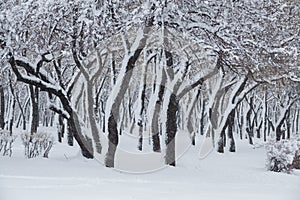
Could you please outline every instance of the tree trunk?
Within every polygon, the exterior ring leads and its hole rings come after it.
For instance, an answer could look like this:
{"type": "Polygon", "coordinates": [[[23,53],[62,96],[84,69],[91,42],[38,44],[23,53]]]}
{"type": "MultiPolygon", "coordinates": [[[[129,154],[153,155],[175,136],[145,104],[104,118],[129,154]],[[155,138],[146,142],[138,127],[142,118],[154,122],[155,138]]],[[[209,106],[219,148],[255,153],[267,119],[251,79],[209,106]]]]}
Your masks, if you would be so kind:
{"type": "Polygon", "coordinates": [[[243,138],[243,133],[244,129],[243,131],[244,123],[244,116],[242,114],[243,110],[243,106],[242,105],[237,109],[236,110],[237,119],[237,123],[240,139],[241,141],[243,138]]]}
{"type": "Polygon", "coordinates": [[[11,113],[9,121],[8,129],[11,136],[13,133],[13,127],[14,119],[15,107],[16,101],[14,97],[12,97],[11,108],[10,113],[11,113]]]}
{"type": "Polygon", "coordinates": [[[179,107],[177,99],[175,94],[171,94],[168,106],[167,113],[166,132],[166,155],[165,160],[167,165],[175,166],[176,165],[175,148],[175,138],[177,130],[177,114],[179,107]]]}
{"type": "Polygon", "coordinates": [[[26,130],[26,116],[24,110],[24,108],[22,107],[18,97],[16,97],[17,102],[19,106],[20,112],[21,112],[20,115],[21,115],[20,118],[22,118],[22,130],[26,130]]]}
{"type": "Polygon", "coordinates": [[[145,109],[146,91],[147,78],[148,64],[146,63],[144,63],[145,67],[146,68],[142,70],[143,76],[142,80],[141,81],[143,87],[140,94],[140,108],[138,124],[139,128],[139,141],[138,150],[142,151],[143,147],[143,128],[145,125],[145,120],[144,115],[145,109]]]}
{"type": "Polygon", "coordinates": [[[220,136],[219,140],[218,141],[218,147],[217,152],[220,153],[224,153],[225,141],[225,130],[222,130],[220,136]]]}
{"type": "Polygon", "coordinates": [[[233,134],[234,121],[235,117],[235,110],[232,110],[228,118],[228,131],[227,129],[228,133],[229,145],[230,145],[229,150],[230,152],[234,152],[236,151],[235,142],[233,134]]]}
{"type": "Polygon", "coordinates": [[[253,105],[253,97],[251,97],[250,100],[249,105],[249,109],[246,115],[247,126],[246,130],[248,135],[249,143],[249,144],[253,145],[253,140],[252,138],[254,134],[253,131],[254,131],[253,129],[253,125],[255,124],[251,123],[251,119],[252,109],[251,109],[253,105]]]}
{"type": "Polygon", "coordinates": [[[39,95],[39,91],[38,87],[32,86],[34,85],[29,85],[31,100],[32,113],[31,126],[31,132],[30,130],[31,135],[35,134],[39,125],[39,105],[38,101],[39,95]]]}
{"type": "Polygon", "coordinates": [[[141,121],[138,122],[139,130],[139,134],[138,149],[140,151],[142,151],[143,147],[143,125],[141,121]]]}
{"type": "Polygon", "coordinates": [[[278,122],[276,124],[275,131],[276,137],[276,141],[279,141],[283,135],[284,138],[283,139],[285,138],[285,130],[282,129],[282,127],[284,123],[289,117],[288,114],[289,116],[291,106],[295,103],[295,102],[300,100],[300,98],[298,98],[293,100],[287,105],[286,106],[282,112],[280,117],[278,118],[278,122]]]}
{"type": "Polygon", "coordinates": [[[155,105],[154,110],[152,121],[152,129],[151,127],[152,135],[153,151],[156,152],[161,152],[160,140],[159,135],[159,124],[158,120],[159,116],[160,106],[161,106],[159,101],[157,101],[155,105]]]}
{"type": "Polygon", "coordinates": [[[299,123],[300,113],[299,108],[297,111],[296,124],[296,134],[299,134],[299,125],[298,125],[300,122],[299,123]]]}
{"type": "Polygon", "coordinates": [[[90,159],[94,158],[93,147],[92,140],[86,136],[83,135],[82,132],[79,122],[78,117],[76,114],[77,113],[72,113],[68,121],[69,129],[69,133],[67,133],[71,135],[70,141],[69,138],[70,137],[68,134],[68,145],[71,140],[73,145],[73,137],[75,138],[81,149],[83,157],[90,158],[90,159]]]}
{"type": "Polygon", "coordinates": [[[68,119],[68,123],[66,124],[68,124],[67,135],[67,142],[69,146],[74,146],[74,135],[72,127],[72,119],[68,119]]]}
{"type": "Polygon", "coordinates": [[[285,118],[286,117],[282,118],[276,127],[275,132],[276,130],[276,141],[280,141],[281,137],[283,136],[283,140],[284,138],[284,134],[285,132],[282,128],[283,123],[284,123],[285,118]]]}
{"type": "Polygon", "coordinates": [[[2,85],[0,85],[0,128],[3,129],[4,129],[5,121],[5,102],[4,89],[2,85]]]}
{"type": "Polygon", "coordinates": [[[91,128],[92,136],[96,147],[96,151],[101,155],[102,147],[100,140],[99,131],[97,127],[95,111],[94,107],[95,103],[94,102],[93,87],[90,81],[89,80],[87,84],[87,88],[88,112],[89,120],[91,128]]]}
{"type": "Polygon", "coordinates": [[[287,136],[286,134],[287,139],[290,139],[291,133],[291,127],[290,116],[290,112],[289,110],[288,115],[286,119],[286,130],[287,136]]]}
{"type": "Polygon", "coordinates": [[[100,100],[101,106],[101,114],[100,114],[102,117],[102,130],[104,134],[105,132],[105,127],[106,129],[105,125],[106,127],[105,120],[105,108],[104,101],[102,100],[100,100]]]}
{"type": "Polygon", "coordinates": [[[204,128],[205,114],[205,107],[206,101],[204,98],[201,103],[201,112],[200,127],[200,134],[203,135],[204,135],[204,128]]]}
{"type": "Polygon", "coordinates": [[[231,119],[231,116],[230,116],[234,110],[232,111],[231,112],[226,120],[225,125],[222,127],[219,140],[218,141],[218,147],[217,152],[222,153],[224,153],[224,148],[226,145],[226,136],[225,131],[226,133],[226,128],[227,128],[231,119]]]}
{"type": "Polygon", "coordinates": [[[12,83],[12,78],[10,72],[9,74],[9,78],[10,80],[9,84],[11,92],[11,96],[10,107],[9,115],[8,130],[11,136],[13,133],[13,127],[15,111],[16,99],[16,97],[14,89],[15,89],[12,83]]]}
{"type": "Polygon", "coordinates": [[[64,119],[62,115],[59,115],[58,118],[58,123],[59,121],[58,128],[58,140],[61,144],[62,141],[63,136],[64,138],[64,129],[65,131],[64,119]]]}
{"type": "Polygon", "coordinates": [[[152,130],[152,135],[153,151],[156,152],[161,152],[160,140],[159,133],[159,115],[161,108],[163,100],[164,93],[165,93],[166,75],[165,70],[162,70],[162,79],[159,88],[158,99],[156,102],[154,109],[154,111],[151,126],[152,124],[151,132],[152,130]]]}
{"type": "Polygon", "coordinates": [[[153,20],[151,17],[151,21],[148,21],[146,26],[142,32],[138,32],[138,34],[142,34],[142,38],[138,38],[137,45],[130,55],[126,59],[123,63],[122,67],[125,71],[120,74],[120,77],[117,82],[116,85],[118,84],[119,88],[116,92],[116,96],[111,100],[113,101],[111,109],[108,120],[108,134],[109,144],[108,151],[106,155],[105,162],[106,167],[114,167],[114,163],[115,155],[119,139],[118,140],[119,134],[118,136],[117,122],[119,118],[119,114],[120,106],[122,99],[123,99],[130,82],[133,72],[133,70],[138,59],[146,44],[147,34],[150,30],[150,26],[152,26],[153,20]]]}
{"type": "Polygon", "coordinates": [[[191,139],[191,143],[194,147],[195,145],[195,135],[196,135],[193,126],[194,128],[192,114],[198,100],[200,95],[200,90],[201,92],[200,88],[197,92],[196,96],[192,103],[191,108],[190,106],[189,112],[187,116],[187,128],[189,132],[191,139]]]}
{"type": "Polygon", "coordinates": [[[268,95],[267,91],[267,87],[265,85],[264,90],[265,90],[264,94],[263,107],[263,138],[265,143],[267,139],[268,120],[268,105],[267,96],[268,98],[267,93],[268,95]]]}
{"type": "Polygon", "coordinates": [[[108,151],[106,155],[105,162],[106,167],[114,167],[115,154],[119,140],[118,136],[117,123],[115,119],[115,117],[113,113],[111,112],[110,116],[108,120],[108,129],[109,135],[108,133],[109,144],[108,151]]]}
{"type": "Polygon", "coordinates": [[[264,121],[261,121],[258,126],[256,130],[257,134],[257,138],[259,138],[260,140],[261,136],[261,130],[263,122],[264,121]]]}
{"type": "MultiPolygon", "coordinates": [[[[93,158],[93,149],[89,142],[90,140],[82,134],[81,129],[79,123],[78,117],[74,111],[68,98],[61,90],[54,89],[51,85],[51,84],[48,85],[43,83],[42,81],[25,77],[22,74],[19,70],[17,66],[21,67],[27,71],[28,73],[32,71],[32,70],[36,68],[36,66],[32,66],[29,64],[20,60],[15,60],[14,56],[11,53],[11,56],[9,60],[10,66],[11,64],[12,69],[17,77],[17,80],[42,89],[43,90],[48,92],[58,97],[59,98],[64,109],[69,115],[68,125],[69,127],[70,133],[75,136],[74,137],[78,143],[81,149],[82,153],[83,156],[87,158],[93,158]]],[[[40,77],[41,75],[41,79],[48,79],[43,74],[39,74],[40,77]]],[[[53,110],[61,114],[63,114],[59,111],[54,108],[51,109],[53,110]]]]}

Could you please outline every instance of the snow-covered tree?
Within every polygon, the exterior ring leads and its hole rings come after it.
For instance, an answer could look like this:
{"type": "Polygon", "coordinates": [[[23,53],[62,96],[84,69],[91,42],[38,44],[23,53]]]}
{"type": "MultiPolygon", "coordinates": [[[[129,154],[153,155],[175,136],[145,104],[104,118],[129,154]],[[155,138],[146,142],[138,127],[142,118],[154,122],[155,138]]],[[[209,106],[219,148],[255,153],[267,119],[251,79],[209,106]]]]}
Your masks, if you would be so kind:
{"type": "MultiPolygon", "coordinates": [[[[275,132],[281,140],[283,127],[296,132],[299,119],[299,93],[287,86],[299,85],[299,9],[297,1],[278,0],[270,1],[244,1],[188,0],[178,1],[144,0],[135,2],[129,1],[107,0],[103,1],[83,0],[54,2],[50,0],[17,1],[10,0],[0,4],[0,41],[2,62],[9,66],[19,81],[28,84],[32,113],[32,132],[36,132],[40,117],[45,115],[38,114],[48,102],[51,110],[58,114],[60,127],[67,126],[69,142],[72,146],[74,137],[81,148],[84,156],[91,158],[106,151],[105,166],[114,167],[115,155],[123,132],[138,133],[138,149],[143,150],[145,132],[150,132],[152,149],[157,153],[164,153],[166,164],[176,166],[175,139],[179,129],[187,129],[193,143],[197,142],[194,135],[199,132],[212,139],[212,146],[217,146],[218,152],[223,152],[228,139],[230,152],[235,152],[235,133],[239,133],[240,138],[247,137],[252,145],[255,138],[260,139],[263,130],[263,140],[275,132]],[[102,133],[108,138],[108,149],[103,149],[102,133]]],[[[20,108],[22,104],[27,105],[27,100],[18,101],[17,90],[9,95],[15,98],[20,108]]],[[[59,129],[59,140],[62,140],[63,130],[59,129]]],[[[24,117],[25,110],[18,112],[24,117]]]]}

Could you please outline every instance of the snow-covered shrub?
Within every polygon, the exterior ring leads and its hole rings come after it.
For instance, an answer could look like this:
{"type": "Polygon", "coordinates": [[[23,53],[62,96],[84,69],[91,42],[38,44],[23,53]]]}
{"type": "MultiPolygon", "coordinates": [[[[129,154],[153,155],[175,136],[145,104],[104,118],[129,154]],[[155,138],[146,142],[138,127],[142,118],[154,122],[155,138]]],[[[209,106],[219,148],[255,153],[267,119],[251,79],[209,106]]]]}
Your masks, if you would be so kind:
{"type": "Polygon", "coordinates": [[[15,141],[16,137],[17,136],[11,135],[9,131],[1,130],[0,131],[0,154],[2,154],[4,156],[11,156],[12,154],[13,149],[12,149],[14,141],[15,141]]]}
{"type": "Polygon", "coordinates": [[[25,148],[25,155],[27,158],[31,158],[36,157],[41,155],[44,157],[48,157],[48,155],[53,145],[54,139],[50,134],[43,132],[33,133],[35,134],[26,133],[22,134],[21,137],[23,144],[25,148]]]}
{"type": "Polygon", "coordinates": [[[297,150],[299,149],[297,140],[295,139],[290,139],[288,140],[283,140],[279,141],[271,140],[266,144],[267,156],[267,161],[266,166],[268,170],[278,172],[284,172],[289,173],[293,169],[293,165],[292,164],[297,150]]]}
{"type": "Polygon", "coordinates": [[[297,140],[297,143],[298,149],[295,154],[294,161],[293,159],[292,167],[296,169],[300,169],[300,136],[297,140]]]}

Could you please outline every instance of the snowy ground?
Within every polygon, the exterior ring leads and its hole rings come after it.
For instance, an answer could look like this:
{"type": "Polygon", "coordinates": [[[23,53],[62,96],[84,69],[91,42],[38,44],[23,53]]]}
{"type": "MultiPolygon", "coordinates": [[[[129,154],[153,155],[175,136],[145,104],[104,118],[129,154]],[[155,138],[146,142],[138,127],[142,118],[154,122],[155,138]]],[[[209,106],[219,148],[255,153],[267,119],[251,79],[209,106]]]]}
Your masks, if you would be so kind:
{"type": "Polygon", "coordinates": [[[254,149],[245,142],[238,141],[237,147],[238,153],[227,153],[223,155],[213,152],[207,158],[199,160],[199,147],[191,147],[178,162],[177,168],[168,167],[152,173],[136,174],[131,174],[104,168],[100,162],[93,160],[87,160],[81,157],[76,147],[70,147],[57,143],[51,152],[49,159],[39,158],[29,160],[24,158],[21,144],[15,144],[14,153],[12,158],[0,156],[0,200],[56,200],[109,199],[170,199],[193,199],[216,200],[223,199],[238,200],[242,199],[265,200],[300,200],[300,171],[295,171],[291,174],[267,172],[265,168],[265,148],[254,149]]]}

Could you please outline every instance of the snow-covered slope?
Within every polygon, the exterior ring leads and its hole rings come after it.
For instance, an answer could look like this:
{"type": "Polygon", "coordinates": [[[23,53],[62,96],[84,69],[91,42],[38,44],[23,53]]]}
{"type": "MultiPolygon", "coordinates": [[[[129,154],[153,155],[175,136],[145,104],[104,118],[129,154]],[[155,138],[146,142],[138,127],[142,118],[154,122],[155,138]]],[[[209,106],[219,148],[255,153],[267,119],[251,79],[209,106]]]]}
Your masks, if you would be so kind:
{"type": "Polygon", "coordinates": [[[243,199],[264,200],[300,200],[300,171],[296,171],[289,175],[288,174],[269,172],[265,170],[265,151],[263,147],[254,149],[247,144],[239,141],[237,145],[237,153],[227,153],[223,155],[213,152],[205,159],[199,160],[199,147],[191,147],[178,162],[178,167],[167,167],[152,173],[138,174],[131,174],[105,168],[101,163],[95,160],[87,160],[81,157],[77,147],[69,147],[63,144],[56,144],[50,155],[50,159],[38,158],[27,160],[22,154],[23,150],[21,144],[15,144],[13,158],[0,157],[0,200],[51,200],[116,199],[174,199],[193,199],[216,200],[222,199],[239,200],[243,199]]]}

